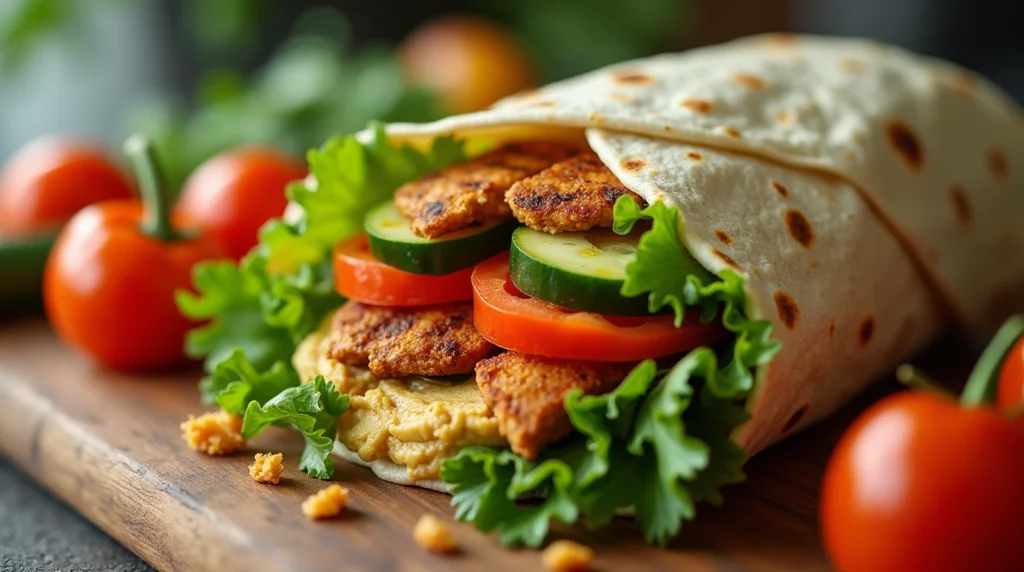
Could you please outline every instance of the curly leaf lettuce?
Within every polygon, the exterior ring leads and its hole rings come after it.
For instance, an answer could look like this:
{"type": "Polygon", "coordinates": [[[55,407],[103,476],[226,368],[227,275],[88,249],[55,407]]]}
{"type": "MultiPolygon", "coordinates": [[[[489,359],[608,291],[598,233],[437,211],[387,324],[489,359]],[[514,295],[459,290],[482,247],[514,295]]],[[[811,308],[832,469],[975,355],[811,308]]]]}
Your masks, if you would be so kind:
{"type": "MultiPolygon", "coordinates": [[[[439,138],[425,151],[389,143],[382,124],[375,124],[359,135],[336,137],[309,153],[310,176],[303,182],[292,184],[286,191],[298,216],[272,220],[261,229],[259,244],[238,264],[222,261],[197,264],[193,280],[195,292],[179,291],[175,298],[182,314],[205,324],[190,331],[186,343],[189,356],[205,358],[204,366],[209,375],[199,383],[204,400],[233,412],[250,414],[264,420],[269,414],[258,407],[268,407],[279,397],[298,390],[298,376],[289,363],[299,342],[319,325],[327,314],[344,300],[335,292],[330,252],[338,242],[359,231],[367,211],[390,198],[397,186],[465,158],[463,145],[451,138],[439,138]]],[[[328,477],[334,468],[327,456],[334,432],[319,432],[322,426],[288,422],[303,433],[307,444],[301,466],[315,476],[328,477]]]]}
{"type": "Polygon", "coordinates": [[[765,320],[750,320],[744,314],[743,278],[726,270],[718,280],[686,253],[679,238],[680,213],[658,202],[642,210],[630,200],[620,201],[615,206],[615,232],[627,233],[642,219],[652,225],[640,238],[636,260],[628,266],[623,295],[648,295],[651,312],[667,306],[674,310],[679,324],[687,308],[697,308],[705,321],[715,318],[720,309],[723,325],[734,334],[734,342],[720,354],[708,348],[697,348],[680,360],[667,374],[661,375],[652,359],[639,364],[611,394],[584,397],[578,390],[566,396],[565,407],[577,436],[546,450],[535,462],[518,457],[509,450],[473,446],[444,462],[440,477],[454,487],[453,501],[458,519],[472,522],[480,531],[497,531],[503,542],[538,546],[547,534],[551,519],[570,524],[582,518],[588,528],[605,524],[619,511],[632,508],[647,542],[663,544],[680,532],[682,521],[694,518],[697,502],[721,503],[720,487],[743,480],[742,466],[747,456],[730,438],[732,431],[748,419],[742,402],[754,385],[753,367],[769,362],[780,346],[770,338],[771,324],[765,320]],[[543,495],[546,500],[539,506],[524,506],[516,501],[543,495]]]}
{"type": "Polygon", "coordinates": [[[328,382],[321,376],[306,384],[286,389],[262,405],[256,401],[250,401],[245,411],[242,426],[243,438],[250,439],[258,435],[271,425],[294,428],[302,434],[305,440],[305,448],[300,459],[299,468],[315,478],[328,479],[333,475],[334,464],[330,456],[337,430],[338,417],[348,408],[349,396],[338,391],[332,382],[328,382]]]}

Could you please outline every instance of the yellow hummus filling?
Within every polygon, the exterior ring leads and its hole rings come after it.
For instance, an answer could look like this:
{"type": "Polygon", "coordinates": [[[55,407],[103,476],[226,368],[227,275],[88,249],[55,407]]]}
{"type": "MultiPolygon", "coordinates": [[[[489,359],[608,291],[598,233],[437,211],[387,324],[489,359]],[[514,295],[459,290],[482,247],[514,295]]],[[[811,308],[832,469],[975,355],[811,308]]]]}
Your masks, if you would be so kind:
{"type": "Polygon", "coordinates": [[[329,321],[325,326],[302,341],[293,358],[293,364],[305,382],[320,374],[335,384],[339,390],[352,396],[348,411],[340,418],[338,438],[340,442],[366,462],[385,459],[406,467],[409,478],[413,480],[438,479],[442,461],[463,448],[476,445],[504,446],[508,444],[500,434],[497,420],[484,402],[475,380],[455,384],[417,379],[379,380],[365,368],[349,366],[327,357],[329,345],[329,321]]]}

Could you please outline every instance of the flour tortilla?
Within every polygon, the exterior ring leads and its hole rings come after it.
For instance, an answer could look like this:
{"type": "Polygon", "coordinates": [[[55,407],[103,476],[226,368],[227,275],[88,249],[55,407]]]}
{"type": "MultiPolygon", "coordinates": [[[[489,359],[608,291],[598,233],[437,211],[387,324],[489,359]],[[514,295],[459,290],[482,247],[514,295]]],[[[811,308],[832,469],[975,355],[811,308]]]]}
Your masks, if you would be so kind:
{"type": "Polygon", "coordinates": [[[871,380],[935,337],[945,323],[955,319],[981,333],[989,331],[1011,311],[1024,307],[1024,226],[1017,220],[1024,211],[1024,118],[1009,98],[984,79],[955,66],[868,41],[800,36],[760,36],[702,49],[624,63],[503,100],[489,110],[422,125],[398,124],[387,128],[392,139],[421,146],[440,134],[495,141],[585,135],[590,145],[627,186],[649,201],[660,201],[681,209],[683,243],[705,267],[719,275],[727,269],[745,276],[749,316],[770,319],[784,348],[770,365],[760,368],[748,407],[754,417],[734,436],[751,454],[832,412],[871,380]]]}

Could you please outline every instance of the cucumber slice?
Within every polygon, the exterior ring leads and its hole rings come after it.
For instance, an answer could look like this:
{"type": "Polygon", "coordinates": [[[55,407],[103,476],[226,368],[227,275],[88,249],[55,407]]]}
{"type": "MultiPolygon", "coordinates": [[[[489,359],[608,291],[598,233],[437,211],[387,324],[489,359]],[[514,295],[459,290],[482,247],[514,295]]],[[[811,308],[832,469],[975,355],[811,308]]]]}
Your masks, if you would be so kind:
{"type": "Polygon", "coordinates": [[[647,296],[627,298],[620,293],[626,274],[626,266],[633,260],[642,231],[638,230],[624,236],[603,229],[551,235],[522,226],[513,233],[509,269],[510,277],[514,285],[525,294],[568,309],[614,315],[649,315],[647,296]]]}
{"type": "Polygon", "coordinates": [[[514,219],[466,229],[433,239],[421,237],[412,232],[408,220],[403,217],[391,201],[370,211],[364,220],[364,228],[367,234],[371,252],[383,263],[411,273],[431,275],[445,275],[474,265],[508,248],[510,234],[518,224],[514,219]]]}

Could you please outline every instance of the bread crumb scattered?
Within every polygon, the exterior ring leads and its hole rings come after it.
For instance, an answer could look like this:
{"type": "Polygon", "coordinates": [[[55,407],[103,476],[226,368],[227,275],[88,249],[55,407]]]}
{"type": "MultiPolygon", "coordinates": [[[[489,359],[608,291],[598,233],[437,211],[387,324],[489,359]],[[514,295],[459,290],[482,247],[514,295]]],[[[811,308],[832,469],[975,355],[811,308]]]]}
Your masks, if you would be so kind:
{"type": "Polygon", "coordinates": [[[271,454],[257,453],[254,458],[254,463],[249,466],[249,473],[255,481],[262,483],[279,484],[282,468],[283,455],[280,453],[271,454]]]}
{"type": "Polygon", "coordinates": [[[545,568],[553,572],[583,572],[589,569],[594,557],[593,549],[569,540],[560,540],[554,542],[542,552],[542,561],[545,568]]]}
{"type": "Polygon", "coordinates": [[[423,548],[429,551],[444,554],[454,553],[458,547],[450,527],[444,522],[432,515],[424,514],[414,528],[413,533],[414,540],[423,548]]]}
{"type": "Polygon", "coordinates": [[[349,490],[340,486],[339,484],[334,483],[312,495],[303,502],[301,508],[305,516],[312,520],[326,519],[335,517],[347,506],[349,499],[349,490]]]}
{"type": "Polygon", "coordinates": [[[241,433],[242,417],[223,411],[205,413],[198,417],[190,415],[188,420],[180,425],[185,440],[191,448],[209,455],[226,455],[234,452],[246,445],[241,433]]]}

